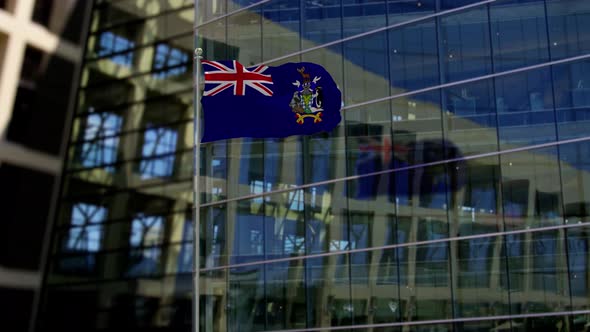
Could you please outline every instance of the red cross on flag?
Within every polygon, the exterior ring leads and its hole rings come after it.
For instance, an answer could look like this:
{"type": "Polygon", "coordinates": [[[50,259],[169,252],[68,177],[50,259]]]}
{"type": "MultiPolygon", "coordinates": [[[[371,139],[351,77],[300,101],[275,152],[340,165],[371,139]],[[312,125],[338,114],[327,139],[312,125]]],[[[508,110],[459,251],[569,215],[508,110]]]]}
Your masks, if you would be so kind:
{"type": "Polygon", "coordinates": [[[246,87],[252,88],[256,91],[266,96],[273,96],[273,91],[265,85],[273,84],[271,76],[262,73],[269,68],[263,65],[248,69],[234,59],[231,66],[227,66],[220,62],[215,61],[201,60],[205,68],[214,70],[206,70],[204,76],[206,84],[211,84],[212,88],[204,91],[204,96],[213,96],[233,86],[233,95],[242,96],[246,94],[246,87]]]}

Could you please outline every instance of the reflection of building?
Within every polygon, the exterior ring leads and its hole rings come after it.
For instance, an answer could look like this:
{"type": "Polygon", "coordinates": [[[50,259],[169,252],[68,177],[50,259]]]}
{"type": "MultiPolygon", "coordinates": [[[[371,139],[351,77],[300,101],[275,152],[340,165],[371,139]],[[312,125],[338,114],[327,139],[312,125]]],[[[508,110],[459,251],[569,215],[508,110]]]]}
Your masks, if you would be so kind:
{"type": "Polygon", "coordinates": [[[43,258],[47,249],[44,245],[49,222],[54,219],[54,197],[62,170],[63,148],[68,139],[67,130],[77,84],[77,75],[81,63],[83,48],[81,44],[84,33],[82,26],[90,13],[87,1],[4,0],[0,2],[0,205],[2,209],[0,220],[0,301],[2,328],[8,331],[27,331],[34,316],[42,278],[43,258]]]}
{"type": "MultiPolygon", "coordinates": [[[[201,329],[205,331],[329,331],[336,327],[375,331],[583,331],[589,322],[588,217],[589,163],[587,83],[590,78],[590,6],[583,0],[482,2],[451,0],[405,1],[197,1],[196,33],[207,59],[234,58],[245,64],[313,61],[328,68],[344,95],[344,122],[331,133],[283,139],[241,139],[203,145],[201,231],[201,329]],[[568,139],[583,140],[553,144],[568,139]]],[[[189,1],[120,1],[96,1],[80,86],[60,204],[38,326],[40,330],[188,330],[191,324],[192,96],[193,4],[189,1]]]]}

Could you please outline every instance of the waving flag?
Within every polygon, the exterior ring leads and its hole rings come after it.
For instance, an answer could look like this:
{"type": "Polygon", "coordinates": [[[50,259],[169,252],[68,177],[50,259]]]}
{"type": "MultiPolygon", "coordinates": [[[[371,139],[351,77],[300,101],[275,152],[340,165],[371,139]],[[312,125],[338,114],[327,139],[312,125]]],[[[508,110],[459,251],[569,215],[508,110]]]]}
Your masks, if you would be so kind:
{"type": "Polygon", "coordinates": [[[289,63],[276,67],[262,66],[245,67],[237,61],[213,61],[203,60],[205,87],[202,99],[204,118],[204,134],[201,142],[205,142],[240,137],[252,137],[256,138],[273,137],[277,138],[295,135],[307,135],[334,129],[340,121],[341,94],[328,72],[321,66],[311,63],[289,63]]]}

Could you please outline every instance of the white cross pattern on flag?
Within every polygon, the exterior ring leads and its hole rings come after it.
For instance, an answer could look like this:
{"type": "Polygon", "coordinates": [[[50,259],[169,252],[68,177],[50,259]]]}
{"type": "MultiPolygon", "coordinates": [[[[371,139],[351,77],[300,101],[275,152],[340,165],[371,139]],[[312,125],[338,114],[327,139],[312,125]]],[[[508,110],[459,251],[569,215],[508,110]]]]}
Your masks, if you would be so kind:
{"type": "Polygon", "coordinates": [[[209,71],[205,71],[204,76],[205,80],[205,84],[215,84],[214,87],[204,91],[204,96],[214,96],[227,89],[233,86],[233,94],[239,96],[245,95],[247,86],[254,89],[265,96],[273,96],[273,91],[265,85],[269,84],[273,84],[271,76],[263,73],[268,67],[261,65],[249,70],[237,61],[233,60],[233,69],[219,62],[214,61],[202,60],[202,64],[212,67],[217,70],[209,71]]]}

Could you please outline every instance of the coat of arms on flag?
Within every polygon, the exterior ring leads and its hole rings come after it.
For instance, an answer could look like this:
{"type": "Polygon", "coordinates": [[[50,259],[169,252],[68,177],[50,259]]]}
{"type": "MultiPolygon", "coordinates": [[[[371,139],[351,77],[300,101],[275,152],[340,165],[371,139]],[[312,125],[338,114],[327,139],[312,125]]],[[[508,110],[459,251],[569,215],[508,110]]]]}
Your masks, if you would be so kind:
{"type": "Polygon", "coordinates": [[[289,63],[275,67],[261,65],[246,68],[237,61],[213,61],[203,60],[205,87],[201,101],[203,106],[204,118],[204,135],[201,141],[205,142],[240,137],[252,137],[256,138],[273,137],[277,138],[295,135],[307,135],[334,129],[340,121],[341,94],[334,81],[327,71],[322,66],[311,63],[289,63]]]}

